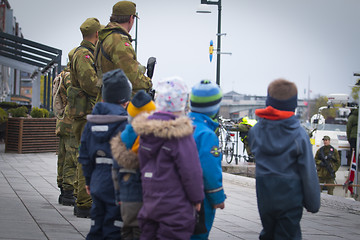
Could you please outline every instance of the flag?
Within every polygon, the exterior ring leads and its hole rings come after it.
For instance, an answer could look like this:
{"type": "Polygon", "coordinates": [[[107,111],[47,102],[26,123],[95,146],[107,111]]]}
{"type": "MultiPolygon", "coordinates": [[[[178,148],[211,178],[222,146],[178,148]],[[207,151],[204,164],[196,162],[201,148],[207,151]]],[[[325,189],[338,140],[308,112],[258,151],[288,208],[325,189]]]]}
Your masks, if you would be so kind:
{"type": "Polygon", "coordinates": [[[350,170],[349,172],[349,176],[347,181],[348,183],[348,189],[351,193],[352,195],[353,193],[353,187],[350,185],[354,182],[356,169],[356,163],[355,150],[353,153],[353,158],[350,170]]]}

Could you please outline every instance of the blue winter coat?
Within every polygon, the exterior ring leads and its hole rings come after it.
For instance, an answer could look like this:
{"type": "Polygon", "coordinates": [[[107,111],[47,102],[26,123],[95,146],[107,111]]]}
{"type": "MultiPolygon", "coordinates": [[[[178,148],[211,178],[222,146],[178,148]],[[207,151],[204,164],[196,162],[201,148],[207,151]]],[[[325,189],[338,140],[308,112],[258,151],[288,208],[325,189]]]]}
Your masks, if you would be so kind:
{"type": "Polygon", "coordinates": [[[130,124],[128,124],[123,131],[113,138],[110,143],[113,157],[122,168],[118,172],[118,178],[119,192],[118,199],[122,202],[142,202],[142,191],[141,176],[139,166],[139,161],[137,153],[133,152],[132,148],[138,136],[135,132],[130,124]]]}
{"type": "Polygon", "coordinates": [[[255,155],[256,161],[256,188],[259,211],[270,212],[284,212],[290,209],[298,208],[303,206],[309,211],[314,213],[318,211],[320,207],[320,190],[312,149],[309,138],[305,130],[301,127],[299,122],[294,115],[290,118],[279,120],[270,120],[261,118],[255,126],[250,129],[249,134],[249,139],[250,147],[255,155]]]}
{"type": "Polygon", "coordinates": [[[112,161],[112,156],[109,141],[113,136],[124,129],[127,123],[127,113],[121,105],[103,102],[100,102],[95,105],[92,114],[87,116],[87,121],[81,139],[80,154],[78,160],[82,165],[83,169],[83,173],[86,181],[86,185],[89,185],[91,190],[92,194],[110,193],[110,192],[114,193],[114,187],[111,172],[112,165],[116,165],[113,167],[118,167],[116,162],[113,161],[113,164],[96,164],[96,160],[97,158],[103,161],[112,161]]]}
{"type": "Polygon", "coordinates": [[[221,162],[222,156],[221,152],[219,148],[219,141],[215,133],[215,129],[220,125],[215,122],[209,117],[204,114],[191,112],[189,114],[190,119],[192,120],[195,127],[194,138],[196,143],[203,172],[204,186],[205,196],[209,201],[212,206],[224,202],[226,197],[224,193],[222,182],[222,171],[221,162]]]}

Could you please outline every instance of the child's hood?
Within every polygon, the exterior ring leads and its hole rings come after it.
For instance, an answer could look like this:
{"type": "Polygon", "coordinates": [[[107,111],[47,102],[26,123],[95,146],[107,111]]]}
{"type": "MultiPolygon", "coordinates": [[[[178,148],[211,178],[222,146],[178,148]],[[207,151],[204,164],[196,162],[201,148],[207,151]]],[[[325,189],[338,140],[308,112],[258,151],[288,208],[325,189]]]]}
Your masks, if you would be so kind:
{"type": "Polygon", "coordinates": [[[127,123],[127,114],[124,108],[117,104],[99,102],[95,106],[91,115],[87,115],[87,120],[90,125],[90,128],[94,136],[103,140],[101,141],[107,141],[114,133],[118,132],[117,129],[120,125],[127,123]]]}
{"type": "Polygon", "coordinates": [[[279,120],[269,120],[261,118],[255,126],[250,129],[249,134],[249,138],[250,142],[256,141],[257,144],[263,153],[270,155],[277,155],[281,153],[290,149],[295,142],[296,137],[299,136],[299,132],[300,122],[295,118],[297,117],[293,116],[287,119],[279,120]]]}
{"type": "Polygon", "coordinates": [[[178,117],[172,114],[163,112],[156,112],[152,115],[146,114],[142,114],[138,116],[133,120],[132,124],[134,129],[137,134],[142,136],[151,135],[161,138],[166,139],[181,138],[193,134],[193,127],[191,121],[188,117],[184,116],[178,117]]]}

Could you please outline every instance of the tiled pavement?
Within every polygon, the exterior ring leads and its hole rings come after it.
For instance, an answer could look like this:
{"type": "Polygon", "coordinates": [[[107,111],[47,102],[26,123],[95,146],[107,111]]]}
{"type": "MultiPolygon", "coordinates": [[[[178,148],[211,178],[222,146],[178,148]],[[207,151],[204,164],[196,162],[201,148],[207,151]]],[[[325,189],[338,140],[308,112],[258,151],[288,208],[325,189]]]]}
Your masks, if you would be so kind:
{"type": "MultiPolygon", "coordinates": [[[[2,145],[0,155],[0,239],[24,240],[59,239],[84,239],[90,227],[90,219],[76,218],[73,214],[73,208],[57,204],[59,192],[56,183],[56,155],[52,153],[32,154],[20,154],[4,153],[2,145]]],[[[218,210],[210,238],[222,240],[229,239],[242,239],[246,240],[257,239],[261,228],[261,224],[257,210],[255,188],[254,189],[255,179],[224,173],[224,185],[227,196],[225,210],[218,210]]],[[[320,212],[316,214],[312,214],[305,212],[301,223],[303,235],[303,239],[326,240],[341,239],[360,239],[360,202],[339,197],[322,194],[322,206],[320,212]]]]}

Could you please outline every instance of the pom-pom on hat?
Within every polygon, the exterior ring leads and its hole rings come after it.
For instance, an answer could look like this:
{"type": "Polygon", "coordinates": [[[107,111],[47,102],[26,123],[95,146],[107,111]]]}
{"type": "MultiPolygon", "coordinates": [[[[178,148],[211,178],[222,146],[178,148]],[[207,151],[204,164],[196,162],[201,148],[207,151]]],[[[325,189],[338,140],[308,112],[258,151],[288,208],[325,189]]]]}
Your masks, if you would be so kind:
{"type": "Polygon", "coordinates": [[[139,113],[144,112],[150,112],[155,110],[156,108],[155,104],[152,100],[151,96],[144,91],[145,90],[141,90],[136,93],[127,107],[127,111],[130,116],[133,117],[137,116],[139,113]]]}
{"type": "Polygon", "coordinates": [[[170,77],[172,78],[165,79],[159,82],[156,91],[156,97],[155,101],[156,105],[156,109],[160,111],[173,112],[177,112],[184,111],[188,100],[188,87],[182,79],[178,77],[170,77]]]}
{"type": "Polygon", "coordinates": [[[266,106],[271,106],[276,109],[278,110],[285,111],[292,111],[294,112],[297,106],[297,88],[295,84],[295,83],[289,81],[284,79],[277,79],[270,83],[268,87],[268,93],[266,101],[266,106]]]}
{"type": "Polygon", "coordinates": [[[132,85],[123,71],[124,70],[118,69],[116,69],[111,71],[107,72],[103,75],[102,97],[105,102],[120,104],[124,103],[130,100],[131,97],[132,85]]]}
{"type": "Polygon", "coordinates": [[[216,84],[208,80],[203,80],[194,86],[193,86],[190,97],[190,107],[191,111],[205,114],[210,117],[215,116],[218,112],[220,108],[220,103],[222,99],[222,93],[220,87],[216,84]]]}

